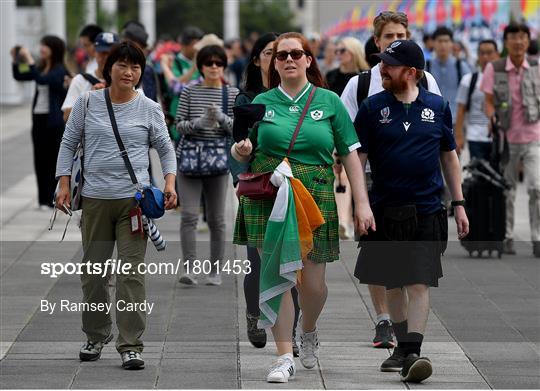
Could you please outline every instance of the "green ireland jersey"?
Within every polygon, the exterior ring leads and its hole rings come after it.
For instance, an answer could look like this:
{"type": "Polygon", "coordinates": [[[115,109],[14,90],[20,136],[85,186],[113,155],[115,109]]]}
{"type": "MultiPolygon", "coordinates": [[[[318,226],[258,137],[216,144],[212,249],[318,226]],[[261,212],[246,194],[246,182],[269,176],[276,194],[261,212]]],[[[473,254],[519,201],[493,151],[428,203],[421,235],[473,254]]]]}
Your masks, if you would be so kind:
{"type": "MultiPolygon", "coordinates": [[[[333,154],[334,148],[339,155],[343,156],[361,147],[353,124],[342,101],[334,92],[319,87],[315,93],[307,113],[305,117],[289,159],[292,162],[297,162],[310,165],[328,165],[333,164],[333,154]]],[[[257,135],[257,149],[254,153],[261,152],[270,156],[285,157],[295,129],[312,88],[311,82],[307,84],[296,97],[290,97],[280,86],[257,96],[252,102],[266,105],[266,113],[258,128],[257,135]]]]}
{"type": "MultiPolygon", "coordinates": [[[[177,78],[182,76],[187,73],[194,63],[187,58],[181,53],[178,53],[175,58],[173,62],[172,68],[172,72],[177,78]]],[[[169,110],[173,116],[176,116],[177,109],[179,100],[179,96],[175,96],[172,100],[169,110]]],[[[199,78],[200,74],[198,70],[194,72],[194,73],[191,79],[192,80],[199,78]]]]}

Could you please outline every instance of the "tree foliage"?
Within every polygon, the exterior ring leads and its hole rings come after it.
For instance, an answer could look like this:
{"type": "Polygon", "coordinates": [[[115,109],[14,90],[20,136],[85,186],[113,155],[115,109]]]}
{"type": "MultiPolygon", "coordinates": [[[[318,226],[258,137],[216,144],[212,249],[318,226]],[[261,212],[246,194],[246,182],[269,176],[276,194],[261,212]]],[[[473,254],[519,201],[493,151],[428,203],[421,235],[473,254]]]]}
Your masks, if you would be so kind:
{"type": "Polygon", "coordinates": [[[247,37],[249,33],[255,31],[261,33],[272,31],[282,33],[280,32],[295,31],[299,28],[293,25],[294,15],[290,8],[287,0],[241,0],[240,5],[240,33],[242,37],[247,37]]]}
{"type": "Polygon", "coordinates": [[[156,32],[158,37],[163,34],[167,34],[174,38],[178,36],[186,26],[193,25],[197,26],[202,29],[205,33],[214,33],[222,37],[223,29],[223,4],[222,0],[156,0],[156,32]]]}
{"type": "MultiPolygon", "coordinates": [[[[184,27],[190,25],[195,25],[199,27],[206,33],[214,33],[223,37],[223,0],[156,0],[157,26],[157,35],[167,34],[175,38],[179,35],[184,27]]],[[[297,29],[293,24],[294,15],[289,7],[288,0],[240,0],[240,37],[247,37],[251,31],[261,32],[274,31],[289,31],[297,29]]]]}
{"type": "MultiPolygon", "coordinates": [[[[223,0],[156,0],[156,29],[157,36],[167,34],[173,38],[177,38],[185,26],[194,25],[199,27],[206,33],[214,33],[223,37],[223,0]]],[[[293,25],[294,16],[289,7],[288,0],[240,0],[240,37],[247,37],[251,31],[263,32],[272,31],[280,32],[297,30],[299,28],[293,25]]],[[[86,0],[66,0],[66,16],[68,41],[71,46],[76,43],[79,31],[85,23],[86,0]]],[[[118,11],[116,16],[117,32],[126,21],[138,18],[138,0],[118,0],[118,11]]],[[[97,23],[106,26],[114,19],[104,13],[100,6],[101,0],[97,0],[97,23]]],[[[40,3],[40,0],[18,0],[19,3],[28,4],[40,3]]]]}

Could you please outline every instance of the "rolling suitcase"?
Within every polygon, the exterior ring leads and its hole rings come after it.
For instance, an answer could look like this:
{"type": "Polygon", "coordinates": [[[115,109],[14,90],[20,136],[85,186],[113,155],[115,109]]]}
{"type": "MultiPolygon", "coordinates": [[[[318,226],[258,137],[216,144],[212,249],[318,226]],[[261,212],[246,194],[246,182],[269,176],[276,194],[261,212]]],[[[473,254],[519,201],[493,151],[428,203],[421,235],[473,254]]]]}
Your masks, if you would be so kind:
{"type": "Polygon", "coordinates": [[[506,215],[505,210],[505,192],[507,185],[503,178],[484,160],[474,160],[465,168],[472,175],[463,182],[463,190],[466,203],[465,209],[469,220],[470,229],[468,235],[461,242],[471,257],[475,252],[479,258],[486,252],[491,256],[495,251],[500,259],[503,251],[503,243],[505,236],[506,215]]]}

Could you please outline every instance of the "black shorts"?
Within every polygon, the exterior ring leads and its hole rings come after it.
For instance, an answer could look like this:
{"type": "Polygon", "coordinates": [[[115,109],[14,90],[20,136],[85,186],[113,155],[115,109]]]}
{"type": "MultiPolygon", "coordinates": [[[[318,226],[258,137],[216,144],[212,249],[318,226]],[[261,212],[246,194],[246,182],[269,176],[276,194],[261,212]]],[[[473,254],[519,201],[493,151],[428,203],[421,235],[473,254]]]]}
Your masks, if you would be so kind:
{"type": "Polygon", "coordinates": [[[376,217],[377,231],[363,237],[359,244],[361,248],[357,261],[354,274],[361,283],[384,286],[388,289],[393,289],[415,284],[423,284],[433,287],[438,287],[438,279],[443,276],[441,261],[441,256],[446,248],[448,232],[448,225],[446,208],[434,214],[417,216],[418,224],[412,241],[391,241],[385,236],[382,217],[379,213],[376,217]]]}

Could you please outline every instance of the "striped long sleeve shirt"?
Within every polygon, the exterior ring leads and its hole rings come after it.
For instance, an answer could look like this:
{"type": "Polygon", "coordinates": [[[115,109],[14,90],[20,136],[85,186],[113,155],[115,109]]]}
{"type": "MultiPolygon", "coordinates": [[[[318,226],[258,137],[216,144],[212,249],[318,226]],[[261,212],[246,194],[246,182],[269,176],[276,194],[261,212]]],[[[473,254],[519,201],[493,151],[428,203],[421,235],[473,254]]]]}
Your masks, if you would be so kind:
{"type": "MultiPolygon", "coordinates": [[[[110,121],[104,96],[104,90],[90,91],[86,97],[84,93],[77,99],[65,128],[57,161],[56,177],[71,175],[72,160],[78,143],[83,139],[84,149],[83,173],[84,179],[82,193],[84,197],[103,199],[117,199],[133,197],[136,191],[120,153],[110,121]]],[[[142,185],[149,185],[150,181],[148,170],[149,164],[149,147],[155,148],[159,155],[164,176],[170,173],[176,174],[176,162],[173,145],[169,137],[163,113],[158,103],[154,102],[139,92],[136,97],[128,102],[120,104],[112,103],[119,132],[138,180],[142,185]]]]}
{"type": "Polygon", "coordinates": [[[227,97],[228,107],[226,120],[221,124],[217,124],[213,129],[203,129],[194,127],[194,120],[203,116],[205,110],[213,104],[223,111],[222,88],[205,87],[201,83],[183,88],[179,102],[176,119],[176,126],[180,133],[184,135],[198,136],[206,138],[214,138],[221,137],[232,134],[233,116],[233,108],[236,96],[239,92],[238,88],[227,86],[227,97]]]}

